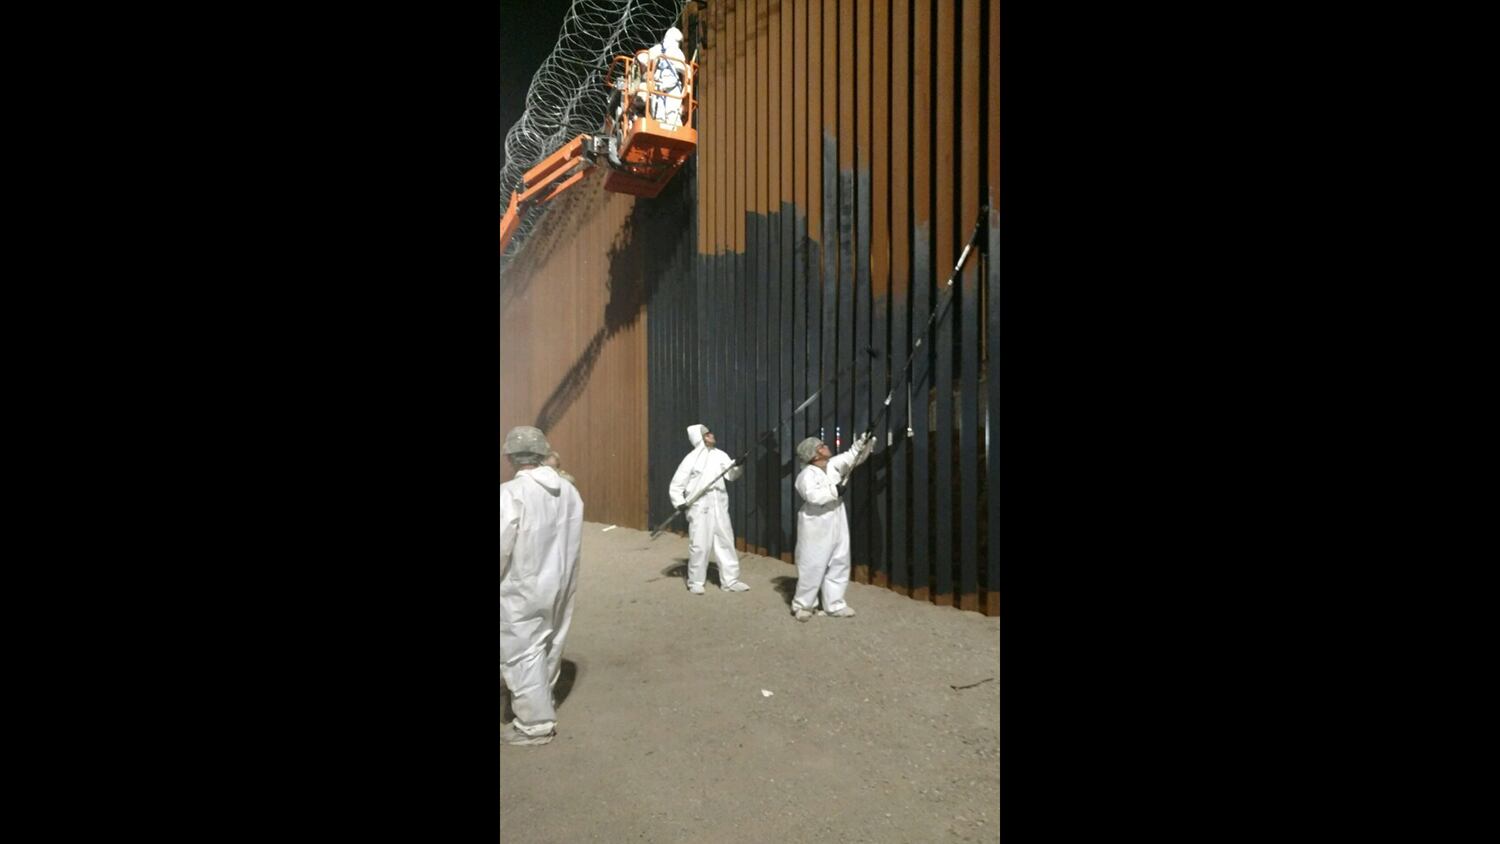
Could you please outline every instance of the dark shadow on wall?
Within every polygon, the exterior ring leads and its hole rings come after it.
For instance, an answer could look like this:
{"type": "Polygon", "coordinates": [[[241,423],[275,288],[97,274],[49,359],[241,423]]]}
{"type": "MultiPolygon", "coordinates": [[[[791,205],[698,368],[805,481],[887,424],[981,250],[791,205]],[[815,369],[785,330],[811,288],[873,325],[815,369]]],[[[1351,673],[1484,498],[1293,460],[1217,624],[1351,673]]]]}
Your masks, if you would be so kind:
{"type": "Polygon", "coordinates": [[[587,384],[604,344],[607,333],[602,326],[595,334],[580,356],[571,367],[540,409],[534,426],[545,432],[550,431],[576,400],[587,384]]]}
{"type": "Polygon", "coordinates": [[[608,252],[608,277],[606,282],[610,295],[605,305],[601,326],[539,410],[535,426],[547,432],[564,416],[584,390],[606,342],[620,331],[636,323],[658,288],[663,275],[670,270],[683,240],[693,235],[694,209],[689,191],[692,180],[679,173],[655,199],[637,198],[608,252]]]}

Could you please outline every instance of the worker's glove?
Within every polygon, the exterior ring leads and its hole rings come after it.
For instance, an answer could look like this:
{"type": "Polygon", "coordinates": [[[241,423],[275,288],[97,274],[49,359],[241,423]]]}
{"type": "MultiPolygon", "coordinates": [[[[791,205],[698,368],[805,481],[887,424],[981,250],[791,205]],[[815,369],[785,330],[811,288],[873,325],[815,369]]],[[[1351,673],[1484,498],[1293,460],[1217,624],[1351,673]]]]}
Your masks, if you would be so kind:
{"type": "Polygon", "coordinates": [[[867,433],[860,436],[855,442],[854,450],[855,458],[855,465],[862,464],[873,453],[874,443],[873,433],[867,433]]]}

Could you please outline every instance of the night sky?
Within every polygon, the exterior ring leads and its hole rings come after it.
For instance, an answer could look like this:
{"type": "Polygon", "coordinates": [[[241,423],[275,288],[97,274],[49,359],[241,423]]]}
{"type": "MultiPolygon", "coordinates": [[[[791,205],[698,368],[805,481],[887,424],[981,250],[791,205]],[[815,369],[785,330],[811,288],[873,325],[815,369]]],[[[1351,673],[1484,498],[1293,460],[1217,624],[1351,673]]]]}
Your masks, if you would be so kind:
{"type": "Polygon", "coordinates": [[[534,73],[544,59],[551,53],[559,35],[566,12],[571,4],[570,0],[500,0],[500,35],[499,39],[501,167],[504,163],[503,138],[524,111],[526,93],[534,73]]]}

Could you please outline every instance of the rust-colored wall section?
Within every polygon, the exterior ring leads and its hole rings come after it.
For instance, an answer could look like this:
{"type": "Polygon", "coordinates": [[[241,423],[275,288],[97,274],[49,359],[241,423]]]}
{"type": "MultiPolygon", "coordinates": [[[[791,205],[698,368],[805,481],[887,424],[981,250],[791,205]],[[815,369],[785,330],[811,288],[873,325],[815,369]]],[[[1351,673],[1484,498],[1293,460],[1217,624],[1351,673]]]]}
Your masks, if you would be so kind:
{"type": "MultiPolygon", "coordinates": [[[[646,480],[647,369],[645,292],[649,281],[636,272],[626,224],[637,198],[602,190],[603,172],[594,171],[553,208],[522,251],[505,270],[501,280],[500,435],[517,425],[540,426],[561,456],[561,467],[574,476],[585,505],[585,519],[647,529],[646,480]]],[[[502,456],[501,483],[514,475],[502,456]]]]}

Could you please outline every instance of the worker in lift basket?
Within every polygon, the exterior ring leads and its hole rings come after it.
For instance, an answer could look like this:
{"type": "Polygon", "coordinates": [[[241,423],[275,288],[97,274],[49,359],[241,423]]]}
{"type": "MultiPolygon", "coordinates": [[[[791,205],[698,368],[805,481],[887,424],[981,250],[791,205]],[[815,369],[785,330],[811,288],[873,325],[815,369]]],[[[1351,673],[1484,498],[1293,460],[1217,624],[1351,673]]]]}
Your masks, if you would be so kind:
{"type": "MultiPolygon", "coordinates": [[[[684,34],[674,26],[668,29],[659,43],[651,47],[642,66],[645,72],[651,72],[651,62],[656,61],[652,80],[659,94],[682,95],[686,86],[685,56],[680,46],[684,34]],[[665,60],[654,61],[662,56],[685,63],[681,65],[665,60]]],[[[681,125],[683,98],[653,95],[651,106],[652,117],[668,126],[681,125]]]]}

